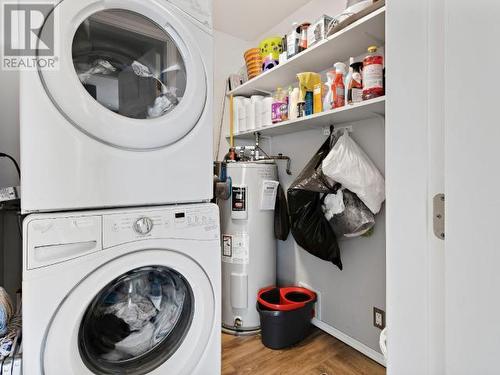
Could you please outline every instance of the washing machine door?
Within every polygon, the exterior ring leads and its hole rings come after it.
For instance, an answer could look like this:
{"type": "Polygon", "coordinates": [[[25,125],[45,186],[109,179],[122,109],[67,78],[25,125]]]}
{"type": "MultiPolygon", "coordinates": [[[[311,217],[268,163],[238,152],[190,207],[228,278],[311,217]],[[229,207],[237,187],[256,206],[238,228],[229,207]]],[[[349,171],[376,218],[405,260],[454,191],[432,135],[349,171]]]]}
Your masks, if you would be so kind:
{"type": "MultiPolygon", "coordinates": [[[[47,94],[63,116],[72,124],[88,135],[107,144],[126,149],[143,150],[161,148],[180,140],[195,127],[205,108],[207,92],[207,77],[197,38],[201,30],[188,20],[185,14],[167,1],[153,0],[62,0],[48,18],[41,30],[42,40],[54,31],[54,24],[59,31],[59,61],[56,69],[39,67],[39,75],[47,94]]],[[[41,46],[39,56],[44,56],[41,46]]]]}
{"type": "Polygon", "coordinates": [[[167,250],[149,250],[130,254],[114,260],[97,269],[76,286],[59,307],[48,328],[42,355],[44,374],[61,374],[61,369],[65,369],[65,374],[190,374],[204,353],[214,328],[216,306],[212,284],[198,264],[186,256],[167,250]]]}

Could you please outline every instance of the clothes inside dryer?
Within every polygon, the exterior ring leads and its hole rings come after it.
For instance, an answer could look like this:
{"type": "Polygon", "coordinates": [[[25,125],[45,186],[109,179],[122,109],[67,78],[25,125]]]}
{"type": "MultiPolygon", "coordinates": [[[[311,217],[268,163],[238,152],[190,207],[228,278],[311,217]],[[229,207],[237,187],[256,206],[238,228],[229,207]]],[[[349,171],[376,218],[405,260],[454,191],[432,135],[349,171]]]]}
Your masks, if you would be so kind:
{"type": "Polygon", "coordinates": [[[118,278],[105,287],[89,306],[83,318],[79,333],[79,347],[81,356],[89,369],[97,373],[114,373],[127,369],[127,373],[142,374],[146,368],[150,371],[165,362],[175,351],[182,341],[191,324],[194,305],[191,289],[186,280],[178,273],[168,268],[156,266],[136,269],[118,278]]]}
{"type": "Polygon", "coordinates": [[[144,119],[160,117],[174,109],[182,98],[186,87],[186,71],[184,62],[175,43],[165,30],[146,17],[130,11],[122,10],[106,10],[94,14],[80,25],[73,40],[73,62],[79,79],[91,96],[104,106],[114,112],[131,118],[144,119]]]}

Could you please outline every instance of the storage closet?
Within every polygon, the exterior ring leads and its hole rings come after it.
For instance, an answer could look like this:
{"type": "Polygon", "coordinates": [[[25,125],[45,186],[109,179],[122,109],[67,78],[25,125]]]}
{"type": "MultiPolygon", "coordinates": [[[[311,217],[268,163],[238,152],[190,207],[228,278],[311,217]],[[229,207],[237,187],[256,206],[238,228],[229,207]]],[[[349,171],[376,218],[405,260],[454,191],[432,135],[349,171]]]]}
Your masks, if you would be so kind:
{"type": "MultiPolygon", "coordinates": [[[[385,5],[286,61],[235,88],[226,92],[226,102],[220,143],[218,161],[223,158],[232,135],[236,146],[251,145],[257,131],[260,135],[262,148],[270,155],[284,154],[292,159],[292,176],[286,173],[284,164],[279,164],[279,179],[285,192],[317,150],[329,136],[331,125],[336,130],[347,130],[350,135],[369,156],[381,172],[385,174],[385,96],[338,108],[325,110],[319,113],[262,127],[256,130],[231,131],[229,122],[231,97],[262,95],[274,92],[279,87],[285,88],[296,83],[296,75],[301,72],[320,72],[324,82],[325,72],[331,70],[336,61],[348,63],[350,56],[361,62],[369,45],[377,45],[383,54],[385,45],[385,5]]],[[[380,363],[385,363],[379,344],[380,329],[374,326],[374,308],[386,311],[386,219],[384,206],[376,219],[375,231],[371,236],[339,240],[344,267],[342,272],[330,262],[324,261],[303,250],[290,235],[286,242],[278,241],[277,270],[278,285],[301,285],[314,291],[319,295],[313,324],[343,341],[380,363]]],[[[292,29],[292,22],[315,21],[324,14],[333,15],[339,14],[345,7],[345,1],[328,2],[315,0],[288,15],[283,15],[280,22],[252,40],[242,40],[220,32],[216,33],[216,77],[220,78],[236,72],[244,64],[243,52],[258,45],[258,41],[271,36],[284,35],[292,29]],[[217,63],[218,56],[225,56],[223,68],[217,63]],[[227,57],[233,58],[232,65],[228,63],[227,57]],[[217,40],[226,41],[218,45],[217,40]]],[[[220,79],[216,85],[215,103],[221,103],[223,98],[220,79]]],[[[216,118],[216,127],[221,122],[220,113],[216,118]]]]}

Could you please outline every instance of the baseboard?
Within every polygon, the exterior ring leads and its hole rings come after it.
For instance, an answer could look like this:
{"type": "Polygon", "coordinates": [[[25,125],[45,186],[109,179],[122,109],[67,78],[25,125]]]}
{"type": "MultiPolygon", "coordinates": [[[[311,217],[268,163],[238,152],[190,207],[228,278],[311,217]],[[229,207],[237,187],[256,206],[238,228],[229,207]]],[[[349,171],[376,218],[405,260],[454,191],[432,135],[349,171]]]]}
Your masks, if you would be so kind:
{"type": "Polygon", "coordinates": [[[385,367],[386,363],[384,356],[380,353],[360,342],[342,332],[327,324],[313,317],[312,324],[329,334],[343,342],[385,367]]]}

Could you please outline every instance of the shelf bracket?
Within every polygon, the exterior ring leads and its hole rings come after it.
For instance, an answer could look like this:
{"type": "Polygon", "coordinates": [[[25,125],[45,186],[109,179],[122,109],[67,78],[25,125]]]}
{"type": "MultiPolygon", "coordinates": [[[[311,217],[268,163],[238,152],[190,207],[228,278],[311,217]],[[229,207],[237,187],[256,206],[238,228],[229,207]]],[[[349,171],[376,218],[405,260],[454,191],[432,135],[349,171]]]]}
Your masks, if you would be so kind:
{"type": "MultiPolygon", "coordinates": [[[[334,130],[335,132],[342,131],[342,132],[346,130],[350,133],[353,133],[353,126],[351,125],[346,125],[344,126],[335,126],[334,130]]],[[[322,129],[324,137],[325,136],[330,136],[331,132],[330,131],[330,127],[323,127],[322,129]]]]}

